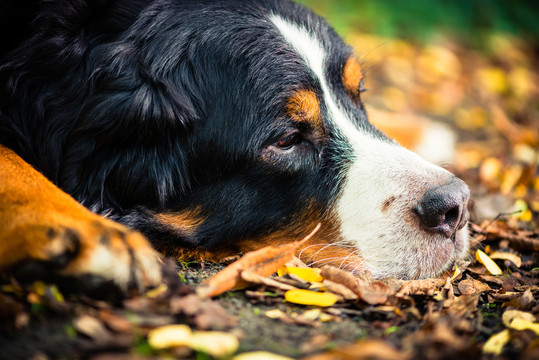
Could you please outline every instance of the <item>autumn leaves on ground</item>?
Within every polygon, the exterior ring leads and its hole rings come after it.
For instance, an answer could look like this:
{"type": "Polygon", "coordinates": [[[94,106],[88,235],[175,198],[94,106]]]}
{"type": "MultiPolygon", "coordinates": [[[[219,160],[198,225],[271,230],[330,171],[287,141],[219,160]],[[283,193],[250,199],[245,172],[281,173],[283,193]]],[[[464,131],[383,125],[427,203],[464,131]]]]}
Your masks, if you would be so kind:
{"type": "Polygon", "coordinates": [[[347,37],[369,68],[364,99],[372,116],[376,114],[383,126],[384,118],[401,121],[393,130],[402,143],[414,147],[408,128],[421,129],[431,123],[443,123],[457,139],[454,157],[447,167],[468,182],[472,190],[472,249],[470,259],[437,279],[404,281],[394,279],[372,280],[367,273],[356,276],[328,266],[317,269],[306,268],[294,256],[297,243],[245,255],[234,264],[167,263],[164,283],[155,290],[112,304],[85,297],[61,294],[54,285],[39,283],[23,285],[6,278],[0,290],[0,358],[84,358],[100,359],[173,357],[184,358],[282,359],[286,358],[331,359],[467,359],[539,359],[539,305],[536,299],[539,293],[539,174],[539,120],[537,59],[533,49],[517,38],[502,34],[492,35],[483,51],[473,51],[446,39],[425,45],[361,34],[353,34],[347,37]]]}

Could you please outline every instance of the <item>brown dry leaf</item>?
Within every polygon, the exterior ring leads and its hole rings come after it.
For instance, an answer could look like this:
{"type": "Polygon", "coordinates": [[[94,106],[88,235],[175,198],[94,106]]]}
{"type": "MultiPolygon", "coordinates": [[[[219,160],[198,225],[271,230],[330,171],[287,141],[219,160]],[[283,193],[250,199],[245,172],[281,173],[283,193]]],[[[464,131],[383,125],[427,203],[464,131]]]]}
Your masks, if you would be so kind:
{"type": "Polygon", "coordinates": [[[459,282],[457,286],[462,295],[469,295],[491,290],[491,288],[486,284],[480,281],[473,279],[469,278],[471,279],[466,279],[459,282]]]}
{"type": "Polygon", "coordinates": [[[351,273],[346,271],[341,270],[335,267],[328,265],[326,265],[321,268],[321,274],[323,278],[345,286],[359,296],[360,296],[361,292],[361,286],[366,282],[360,278],[355,276],[351,273]]]}
{"type": "Polygon", "coordinates": [[[490,275],[483,274],[478,276],[483,280],[492,284],[499,285],[500,287],[503,283],[503,280],[499,277],[494,276],[490,275]]]}
{"type": "Polygon", "coordinates": [[[99,311],[99,319],[111,329],[116,332],[123,333],[132,333],[133,327],[130,321],[114,312],[108,309],[103,309],[99,311]]]}
{"type": "Polygon", "coordinates": [[[265,312],[265,316],[272,319],[278,319],[283,322],[287,324],[300,325],[304,326],[319,327],[320,323],[311,318],[307,316],[301,315],[296,315],[298,314],[292,316],[285,313],[278,309],[273,309],[265,312]]]}
{"type": "Polygon", "coordinates": [[[247,283],[241,279],[240,273],[245,270],[251,271],[266,277],[276,272],[282,266],[293,259],[295,253],[299,246],[306,242],[317,232],[321,225],[319,223],[314,230],[302,240],[292,243],[275,246],[268,246],[258,250],[247,253],[241,258],[204,282],[197,290],[198,295],[204,297],[213,297],[221,294],[229,290],[245,287],[247,283]]]}
{"type": "Polygon", "coordinates": [[[365,340],[357,343],[339,348],[336,348],[324,353],[303,358],[301,360],[401,360],[408,359],[404,352],[402,352],[396,349],[387,342],[380,340],[365,340]]]}
{"type": "Polygon", "coordinates": [[[353,275],[353,274],[328,265],[322,267],[321,272],[322,277],[333,282],[344,285],[358,296],[362,300],[367,303],[373,305],[385,303],[390,295],[396,294],[392,287],[380,281],[372,281],[369,277],[370,274],[365,274],[365,278],[360,278],[353,275]]]}
{"type": "Polygon", "coordinates": [[[412,294],[417,295],[423,295],[432,292],[432,293],[439,288],[444,285],[445,281],[444,279],[440,279],[436,278],[437,279],[431,279],[411,280],[405,283],[399,291],[398,290],[397,296],[404,296],[412,294]]]}
{"type": "Polygon", "coordinates": [[[202,298],[195,294],[190,294],[185,296],[172,298],[169,304],[170,312],[174,314],[181,313],[192,318],[198,329],[224,329],[229,328],[235,325],[237,321],[233,316],[227,314],[223,308],[216,302],[206,298],[202,298]]]}
{"type": "Polygon", "coordinates": [[[341,284],[325,279],[323,283],[327,290],[333,293],[340,295],[346,300],[357,300],[358,298],[357,294],[356,294],[351,290],[347,287],[341,284]]]}
{"type": "Polygon", "coordinates": [[[454,299],[450,307],[444,309],[443,311],[445,314],[454,315],[461,318],[465,318],[477,311],[477,305],[480,297],[480,293],[469,295],[462,295],[454,299]]]}
{"type": "Polygon", "coordinates": [[[264,277],[256,273],[249,270],[245,270],[241,272],[241,277],[245,282],[256,284],[263,285],[279,289],[285,291],[289,290],[298,289],[294,286],[290,285],[274,280],[270,278],[264,277]]]}
{"type": "Polygon", "coordinates": [[[532,293],[531,289],[527,289],[524,293],[516,293],[520,295],[512,298],[508,301],[507,305],[513,307],[517,309],[526,310],[532,309],[532,308],[536,303],[536,301],[533,294],[532,293]]]}
{"type": "Polygon", "coordinates": [[[375,281],[367,285],[361,287],[361,293],[360,298],[367,303],[371,305],[384,304],[388,299],[388,297],[395,294],[395,291],[389,286],[380,281],[375,281]]]}
{"type": "Polygon", "coordinates": [[[94,340],[99,343],[105,342],[111,337],[111,333],[107,330],[101,321],[94,317],[89,315],[83,315],[73,320],[73,327],[80,333],[94,340]]]}

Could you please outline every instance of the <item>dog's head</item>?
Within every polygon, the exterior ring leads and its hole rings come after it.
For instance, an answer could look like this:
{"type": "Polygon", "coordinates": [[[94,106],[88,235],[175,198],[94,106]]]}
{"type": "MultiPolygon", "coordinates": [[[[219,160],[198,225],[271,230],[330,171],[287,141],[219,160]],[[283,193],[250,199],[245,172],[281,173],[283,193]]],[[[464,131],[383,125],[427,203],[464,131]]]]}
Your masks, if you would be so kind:
{"type": "MultiPolygon", "coordinates": [[[[129,209],[142,204],[153,214],[140,226],[163,250],[175,247],[174,236],[181,238],[183,247],[224,254],[302,238],[320,221],[323,229],[301,250],[301,258],[313,264],[331,263],[351,269],[370,269],[375,276],[428,277],[447,269],[467,251],[467,205],[470,191],[461,180],[396,144],[369,123],[361,98],[364,74],[352,51],[322,19],[302,7],[283,1],[238,2],[234,1],[161,2],[144,9],[136,21],[117,40],[96,47],[88,62],[94,64],[92,91],[82,110],[78,129],[73,132],[62,179],[65,188],[99,208],[129,209]],[[88,184],[100,177],[100,188],[88,184]]],[[[132,213],[117,218],[129,224],[132,213]]]]}

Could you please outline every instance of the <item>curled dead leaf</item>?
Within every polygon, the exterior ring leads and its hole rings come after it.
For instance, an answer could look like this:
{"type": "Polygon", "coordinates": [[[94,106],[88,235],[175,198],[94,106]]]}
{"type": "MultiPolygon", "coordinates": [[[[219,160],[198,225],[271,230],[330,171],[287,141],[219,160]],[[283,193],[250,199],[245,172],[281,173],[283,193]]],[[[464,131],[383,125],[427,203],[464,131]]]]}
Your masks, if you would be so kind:
{"type": "Polygon", "coordinates": [[[498,252],[498,251],[490,254],[490,259],[495,259],[508,260],[514,263],[517,268],[520,268],[522,264],[521,258],[518,256],[514,254],[506,252],[498,252]]]}
{"type": "Polygon", "coordinates": [[[300,241],[292,243],[275,246],[269,246],[247,253],[241,258],[207,280],[197,289],[197,294],[202,297],[213,297],[221,294],[229,290],[242,288],[249,284],[241,278],[241,272],[245,270],[251,271],[261,276],[266,277],[274,273],[281,267],[294,258],[297,248],[310,239],[319,229],[322,224],[318,224],[313,231],[300,241]]]}
{"type": "Polygon", "coordinates": [[[490,274],[495,275],[501,275],[504,273],[503,272],[499,267],[486,253],[479,249],[477,249],[476,252],[475,256],[477,260],[478,261],[483,264],[490,274]]]}

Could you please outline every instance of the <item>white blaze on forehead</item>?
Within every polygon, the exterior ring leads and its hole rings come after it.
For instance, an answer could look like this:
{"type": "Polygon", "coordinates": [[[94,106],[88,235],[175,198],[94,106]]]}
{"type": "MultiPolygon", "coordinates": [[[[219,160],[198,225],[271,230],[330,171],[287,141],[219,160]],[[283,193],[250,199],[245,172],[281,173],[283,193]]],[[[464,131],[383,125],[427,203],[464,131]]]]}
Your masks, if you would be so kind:
{"type": "MultiPolygon", "coordinates": [[[[410,277],[416,275],[429,276],[443,269],[444,264],[436,263],[429,259],[429,251],[438,248],[440,243],[448,239],[435,239],[412,226],[404,217],[415,206],[425,190],[426,184],[429,180],[435,182],[450,178],[450,173],[426,161],[417,155],[393,143],[380,139],[375,135],[356,126],[352,117],[336,101],[326,78],[326,51],[317,36],[304,27],[290,22],[277,15],[273,15],[269,18],[279,30],[285,39],[305,62],[319,81],[328,113],[327,121],[332,123],[340,138],[352,147],[351,164],[344,175],[344,188],[337,203],[337,210],[341,223],[341,232],[344,238],[358,247],[374,275],[410,277]],[[390,198],[396,199],[391,211],[382,214],[381,205],[390,198]]],[[[452,245],[446,243],[448,249],[452,245]]]]}

